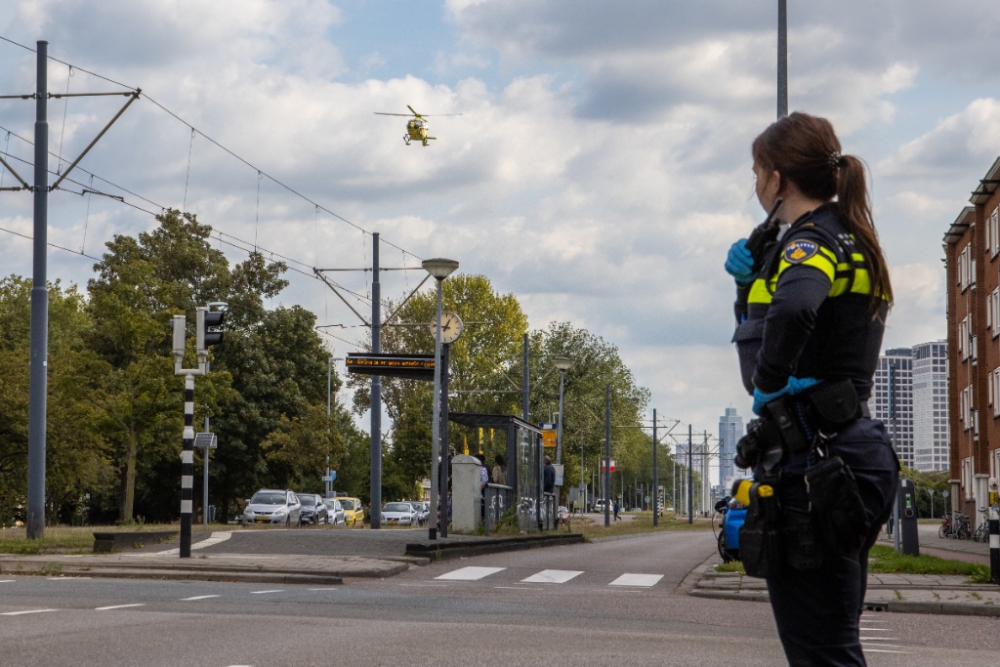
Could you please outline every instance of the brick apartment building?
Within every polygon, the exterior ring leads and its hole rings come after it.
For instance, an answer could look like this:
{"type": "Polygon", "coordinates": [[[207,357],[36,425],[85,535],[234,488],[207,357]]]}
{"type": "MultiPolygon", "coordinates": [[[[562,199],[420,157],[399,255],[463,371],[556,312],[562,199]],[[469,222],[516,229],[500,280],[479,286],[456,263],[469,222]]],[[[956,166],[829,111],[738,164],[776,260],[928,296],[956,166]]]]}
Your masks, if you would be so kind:
{"type": "Polygon", "coordinates": [[[979,510],[987,508],[990,481],[1000,476],[1000,186],[1000,159],[998,157],[969,199],[972,205],[964,208],[949,228],[944,237],[947,289],[948,412],[949,416],[951,496],[952,510],[967,514],[975,527],[983,518],[979,510]]]}

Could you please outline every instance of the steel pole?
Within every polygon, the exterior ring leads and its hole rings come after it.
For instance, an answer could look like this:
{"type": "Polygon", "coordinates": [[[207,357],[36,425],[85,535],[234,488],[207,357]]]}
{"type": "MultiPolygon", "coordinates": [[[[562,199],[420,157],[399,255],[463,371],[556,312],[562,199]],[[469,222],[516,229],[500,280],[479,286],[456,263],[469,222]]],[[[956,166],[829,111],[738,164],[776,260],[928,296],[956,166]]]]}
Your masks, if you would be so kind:
{"type": "Polygon", "coordinates": [[[611,387],[609,383],[606,387],[606,420],[605,467],[604,486],[605,526],[610,526],[611,473],[610,469],[611,417],[611,387]]]}
{"type": "Polygon", "coordinates": [[[442,513],[442,518],[439,528],[442,539],[448,537],[448,509],[450,501],[448,493],[448,484],[450,465],[449,427],[448,420],[449,363],[450,359],[450,345],[442,342],[441,349],[441,394],[440,437],[441,441],[439,478],[442,513]]]}
{"type": "Polygon", "coordinates": [[[47,200],[48,194],[47,41],[38,41],[36,64],[36,115],[34,145],[34,179],[33,278],[31,294],[30,325],[27,510],[27,538],[32,539],[43,538],[45,521],[47,379],[48,304],[47,279],[47,200]]]}
{"type": "Polygon", "coordinates": [[[653,414],[653,481],[651,493],[653,513],[653,523],[654,527],[658,526],[658,511],[659,507],[658,488],[658,466],[657,451],[658,447],[657,438],[658,434],[657,427],[657,412],[654,407],[653,414]]]}
{"type": "Polygon", "coordinates": [[[688,473],[687,492],[688,508],[689,524],[693,524],[693,455],[692,451],[693,443],[693,428],[689,424],[688,455],[688,473]]]}
{"type": "Polygon", "coordinates": [[[584,473],[584,465],[585,461],[584,456],[585,432],[581,430],[581,464],[580,475],[581,483],[580,481],[581,497],[581,509],[580,514],[582,515],[586,510],[587,506],[586,502],[587,500],[587,491],[584,473]]]}
{"type": "MultiPolygon", "coordinates": [[[[373,375],[371,386],[371,401],[370,490],[370,528],[380,529],[382,500],[381,496],[382,474],[381,427],[382,396],[381,391],[381,376],[373,375]]],[[[380,353],[380,330],[381,326],[380,305],[379,233],[373,233],[373,266],[371,327],[372,331],[372,352],[376,354],[380,353]]]]}
{"type": "Polygon", "coordinates": [[[526,332],[523,336],[523,361],[522,398],[523,405],[522,414],[522,418],[525,422],[529,422],[529,336],[526,332]]]}
{"type": "Polygon", "coordinates": [[[557,427],[557,442],[556,463],[561,465],[562,446],[563,424],[564,394],[564,389],[565,371],[560,369],[559,411],[559,417],[557,427]]]}
{"type": "MultiPolygon", "coordinates": [[[[208,525],[209,521],[209,513],[208,509],[209,499],[209,495],[208,491],[209,485],[209,453],[210,449],[207,445],[204,449],[203,468],[203,525],[208,525]]],[[[204,420],[204,432],[209,434],[209,418],[207,415],[204,420]]]]}
{"type": "Polygon", "coordinates": [[[787,71],[787,0],[778,0],[778,38],[777,71],[778,80],[777,85],[777,115],[779,119],[788,115],[788,94],[787,71]]]}
{"type": "Polygon", "coordinates": [[[442,279],[437,277],[437,298],[435,338],[435,353],[432,428],[431,477],[431,509],[432,515],[429,524],[429,540],[437,540],[437,526],[441,519],[438,494],[438,482],[440,435],[440,412],[441,366],[441,328],[442,306],[442,279]]]}
{"type": "MultiPolygon", "coordinates": [[[[332,402],[331,403],[332,387],[332,367],[333,359],[332,355],[328,359],[328,395],[327,410],[328,426],[327,433],[331,434],[331,427],[330,423],[332,402]]],[[[325,498],[331,498],[332,482],[328,480],[325,484],[326,494],[325,498]]],[[[328,478],[330,473],[329,462],[329,455],[326,456],[326,475],[328,478]]]]}

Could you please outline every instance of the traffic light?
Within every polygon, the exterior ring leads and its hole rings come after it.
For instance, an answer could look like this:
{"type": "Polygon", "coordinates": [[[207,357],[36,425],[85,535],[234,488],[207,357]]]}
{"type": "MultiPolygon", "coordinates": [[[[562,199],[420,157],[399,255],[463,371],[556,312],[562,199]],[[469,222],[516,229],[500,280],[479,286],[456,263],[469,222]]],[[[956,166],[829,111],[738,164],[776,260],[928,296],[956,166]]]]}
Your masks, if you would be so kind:
{"type": "Polygon", "coordinates": [[[220,344],[223,340],[223,333],[220,329],[223,325],[225,317],[225,310],[211,310],[212,307],[218,307],[225,304],[213,303],[206,307],[198,307],[197,312],[197,349],[199,353],[207,353],[208,347],[220,344]]]}

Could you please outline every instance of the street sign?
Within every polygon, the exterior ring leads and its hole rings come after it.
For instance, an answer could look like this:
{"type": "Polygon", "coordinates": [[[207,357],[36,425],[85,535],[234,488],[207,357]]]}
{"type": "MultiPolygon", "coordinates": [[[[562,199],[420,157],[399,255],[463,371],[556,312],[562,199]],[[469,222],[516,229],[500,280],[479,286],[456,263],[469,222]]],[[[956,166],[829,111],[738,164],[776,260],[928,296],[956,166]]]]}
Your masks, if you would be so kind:
{"type": "Polygon", "coordinates": [[[547,448],[557,448],[557,425],[550,423],[539,423],[538,425],[542,432],[543,445],[547,448]]]}
{"type": "Polygon", "coordinates": [[[555,469],[555,486],[561,487],[563,485],[564,467],[562,464],[554,464],[553,466],[555,469]]]}
{"type": "Polygon", "coordinates": [[[391,354],[357,353],[348,353],[345,362],[348,372],[355,374],[378,375],[388,377],[433,381],[434,373],[434,357],[423,355],[391,354]]]}
{"type": "MultiPolygon", "coordinates": [[[[610,459],[610,472],[616,472],[616,462],[614,459],[610,459]]],[[[606,470],[606,464],[605,466],[606,461],[602,459],[601,462],[601,471],[603,474],[606,470]]]]}
{"type": "Polygon", "coordinates": [[[195,434],[194,445],[192,446],[197,447],[213,449],[217,449],[217,436],[213,433],[200,432],[195,434]]]}

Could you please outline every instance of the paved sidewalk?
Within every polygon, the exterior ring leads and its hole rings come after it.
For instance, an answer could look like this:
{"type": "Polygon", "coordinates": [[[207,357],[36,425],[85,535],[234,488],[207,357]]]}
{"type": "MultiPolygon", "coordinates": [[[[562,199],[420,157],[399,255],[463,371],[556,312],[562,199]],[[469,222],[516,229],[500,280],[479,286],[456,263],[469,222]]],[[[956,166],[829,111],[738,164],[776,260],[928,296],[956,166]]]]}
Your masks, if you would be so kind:
{"type": "MultiPolygon", "coordinates": [[[[965,576],[877,574],[868,577],[868,590],[865,602],[868,609],[877,611],[992,616],[1000,617],[1000,587],[988,584],[968,584],[965,576]]],[[[733,573],[714,572],[714,563],[706,563],[694,588],[689,593],[694,596],[730,600],[769,601],[764,580],[733,573]]]]}

